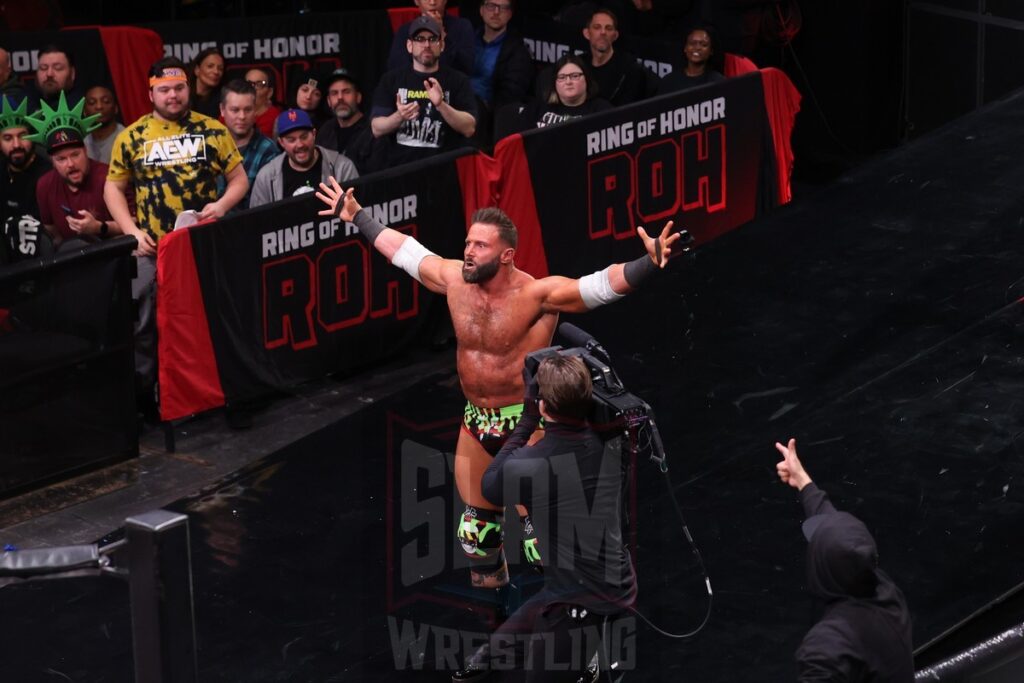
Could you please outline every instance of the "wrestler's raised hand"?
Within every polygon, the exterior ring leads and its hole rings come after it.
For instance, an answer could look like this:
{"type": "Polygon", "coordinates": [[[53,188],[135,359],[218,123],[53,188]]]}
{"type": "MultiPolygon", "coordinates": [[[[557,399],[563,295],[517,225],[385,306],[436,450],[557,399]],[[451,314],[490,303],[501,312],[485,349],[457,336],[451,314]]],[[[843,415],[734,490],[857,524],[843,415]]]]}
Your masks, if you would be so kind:
{"type": "Polygon", "coordinates": [[[328,216],[337,216],[346,221],[352,221],[361,208],[354,196],[354,188],[344,190],[333,176],[329,176],[330,185],[320,182],[320,190],[315,193],[318,198],[330,208],[319,211],[317,215],[328,216]]]}
{"type": "Polygon", "coordinates": [[[656,265],[660,268],[664,268],[673,253],[672,245],[682,239],[684,233],[688,239],[690,235],[684,231],[677,233],[672,233],[673,221],[669,221],[665,226],[660,235],[651,238],[642,226],[638,226],[637,233],[642,240],[647,251],[656,265]]]}

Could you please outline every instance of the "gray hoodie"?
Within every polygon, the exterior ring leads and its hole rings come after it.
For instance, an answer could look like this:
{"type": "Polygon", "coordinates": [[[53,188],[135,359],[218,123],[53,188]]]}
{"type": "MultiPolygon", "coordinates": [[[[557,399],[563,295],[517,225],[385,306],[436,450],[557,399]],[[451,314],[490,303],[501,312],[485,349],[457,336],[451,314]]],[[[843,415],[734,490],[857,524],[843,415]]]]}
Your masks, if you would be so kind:
{"type": "MultiPolygon", "coordinates": [[[[287,159],[286,154],[282,153],[270,161],[259,171],[253,185],[249,207],[253,208],[283,199],[283,165],[287,159]]],[[[329,176],[333,176],[343,185],[348,181],[358,177],[358,172],[352,161],[342,154],[317,145],[317,149],[323,158],[321,180],[326,183],[329,176]]]]}

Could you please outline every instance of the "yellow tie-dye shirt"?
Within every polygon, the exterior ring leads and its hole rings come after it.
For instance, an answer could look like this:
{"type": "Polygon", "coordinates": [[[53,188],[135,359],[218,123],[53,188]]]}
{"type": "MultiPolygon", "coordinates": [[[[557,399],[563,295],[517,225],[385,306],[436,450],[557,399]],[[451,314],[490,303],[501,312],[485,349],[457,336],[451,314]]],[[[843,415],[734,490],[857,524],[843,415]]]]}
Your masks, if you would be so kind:
{"type": "Polygon", "coordinates": [[[228,173],[240,163],[242,158],[227,128],[215,119],[190,111],[180,120],[176,122],[159,120],[151,113],[144,116],[118,134],[114,142],[107,178],[113,181],[128,181],[135,189],[136,219],[138,227],[157,238],[173,229],[178,214],[185,210],[200,210],[207,204],[218,199],[216,178],[228,173]]]}

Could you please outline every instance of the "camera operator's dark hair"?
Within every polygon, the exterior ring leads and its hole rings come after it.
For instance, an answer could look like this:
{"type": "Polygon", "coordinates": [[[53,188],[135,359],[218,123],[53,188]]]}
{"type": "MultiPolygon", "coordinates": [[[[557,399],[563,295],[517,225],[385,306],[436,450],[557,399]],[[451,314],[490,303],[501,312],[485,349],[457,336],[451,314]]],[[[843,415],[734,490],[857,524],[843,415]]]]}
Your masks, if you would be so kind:
{"type": "Polygon", "coordinates": [[[517,248],[518,240],[518,234],[517,229],[510,217],[503,211],[496,207],[485,207],[476,210],[473,214],[471,220],[471,224],[476,223],[491,225],[497,228],[500,239],[513,248],[517,248]]]}
{"type": "Polygon", "coordinates": [[[256,90],[251,84],[244,80],[239,78],[235,78],[225,84],[221,90],[220,103],[225,105],[228,94],[252,95],[255,99],[256,94],[256,90]]]}
{"type": "Polygon", "coordinates": [[[539,391],[539,397],[544,401],[547,412],[560,416],[582,420],[587,417],[591,406],[592,383],[589,371],[580,358],[557,355],[545,358],[539,365],[536,375],[539,391]]]}

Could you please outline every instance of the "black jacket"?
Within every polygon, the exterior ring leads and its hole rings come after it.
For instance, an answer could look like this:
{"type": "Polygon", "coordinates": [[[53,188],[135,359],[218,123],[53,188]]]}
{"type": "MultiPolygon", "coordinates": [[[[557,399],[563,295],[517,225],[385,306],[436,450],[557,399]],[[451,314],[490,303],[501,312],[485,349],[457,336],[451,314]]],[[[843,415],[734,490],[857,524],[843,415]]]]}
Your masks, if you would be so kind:
{"type": "Polygon", "coordinates": [[[634,56],[622,50],[615,50],[610,60],[599,68],[590,64],[591,72],[599,87],[597,94],[615,106],[622,106],[646,99],[654,95],[658,86],[658,79],[651,71],[638,62],[634,56]]]}
{"type": "Polygon", "coordinates": [[[509,26],[499,52],[493,76],[493,91],[491,106],[493,110],[503,105],[525,101],[531,91],[535,74],[535,69],[531,55],[520,34],[509,26]]]}
{"type": "Polygon", "coordinates": [[[565,422],[547,422],[543,439],[531,446],[525,445],[539,423],[536,401],[528,400],[521,420],[484,474],[481,484],[482,494],[494,504],[522,503],[529,509],[544,567],[545,601],[581,605],[598,614],[612,614],[620,612],[636,602],[637,586],[629,554],[622,539],[621,517],[624,470],[620,450],[616,448],[605,449],[605,445],[588,425],[565,422]]]}
{"type": "Polygon", "coordinates": [[[826,494],[811,482],[799,494],[807,519],[804,527],[809,539],[807,562],[808,589],[825,604],[823,616],[807,633],[796,654],[800,682],[889,683],[911,683],[914,678],[910,616],[902,591],[877,566],[877,549],[873,537],[862,522],[848,513],[836,511],[826,494]]]}

